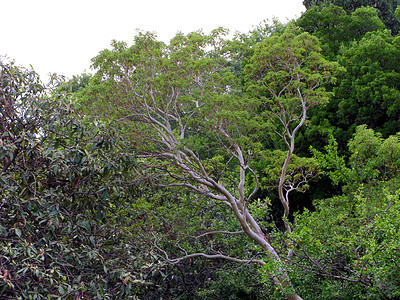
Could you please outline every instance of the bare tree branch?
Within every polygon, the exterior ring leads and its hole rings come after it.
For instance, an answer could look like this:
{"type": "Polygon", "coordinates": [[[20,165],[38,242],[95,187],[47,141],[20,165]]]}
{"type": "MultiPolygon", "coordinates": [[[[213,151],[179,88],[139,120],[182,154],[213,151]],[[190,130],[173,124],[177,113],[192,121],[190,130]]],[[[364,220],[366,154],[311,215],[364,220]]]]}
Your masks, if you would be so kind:
{"type": "Polygon", "coordinates": [[[228,231],[221,230],[218,230],[214,231],[206,232],[195,237],[196,238],[198,238],[203,237],[207,235],[219,233],[228,234],[240,234],[245,232],[243,230],[239,231],[232,232],[228,231]]]}

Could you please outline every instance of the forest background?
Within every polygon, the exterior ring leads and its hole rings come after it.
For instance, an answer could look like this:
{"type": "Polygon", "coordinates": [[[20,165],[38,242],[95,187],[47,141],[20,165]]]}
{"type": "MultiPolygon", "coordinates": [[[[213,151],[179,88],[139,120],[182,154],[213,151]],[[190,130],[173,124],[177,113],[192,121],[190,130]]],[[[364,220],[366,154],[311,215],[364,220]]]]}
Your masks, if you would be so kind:
{"type": "Polygon", "coordinates": [[[56,75],[45,86],[33,69],[26,69],[3,57],[0,64],[0,294],[3,299],[380,299],[395,299],[400,296],[400,218],[399,214],[400,144],[400,4],[398,0],[366,1],[305,1],[306,12],[300,17],[285,24],[275,22],[262,24],[252,31],[228,39],[226,30],[220,27],[209,33],[197,32],[178,34],[167,44],[159,41],[154,33],[139,32],[130,46],[126,42],[112,41],[111,49],[101,51],[92,61],[95,74],[82,74],[66,80],[56,75]]]}

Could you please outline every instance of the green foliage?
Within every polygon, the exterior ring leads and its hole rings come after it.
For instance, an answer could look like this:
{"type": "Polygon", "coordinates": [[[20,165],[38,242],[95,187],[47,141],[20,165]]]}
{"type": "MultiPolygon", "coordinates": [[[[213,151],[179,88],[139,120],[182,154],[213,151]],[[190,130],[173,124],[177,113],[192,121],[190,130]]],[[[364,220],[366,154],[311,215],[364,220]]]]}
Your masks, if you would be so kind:
{"type": "MultiPolygon", "coordinates": [[[[122,43],[113,42],[113,50],[105,50],[93,60],[98,71],[85,91],[82,103],[93,105],[90,114],[96,113],[103,118],[110,119],[117,118],[125,122],[122,126],[124,135],[128,136],[141,156],[140,162],[148,167],[146,174],[154,180],[156,185],[169,185],[190,182],[191,177],[180,170],[176,161],[169,159],[178,151],[189,149],[198,155],[199,163],[186,162],[197,171],[200,163],[208,176],[227,188],[236,188],[237,175],[240,167],[232,156],[239,144],[247,153],[258,152],[259,144],[257,139],[264,124],[257,115],[258,99],[249,99],[238,88],[238,79],[233,72],[229,59],[235,56],[229,53],[231,44],[222,38],[226,31],[219,29],[207,35],[197,31],[187,35],[179,34],[167,45],[156,41],[152,34],[140,34],[136,37],[132,46],[128,47],[122,43]],[[165,152],[170,154],[164,158],[165,152]],[[172,142],[166,141],[167,136],[172,142]]],[[[180,197],[174,198],[154,209],[175,225],[169,230],[171,237],[164,232],[157,232],[158,246],[174,259],[185,254],[182,249],[190,253],[200,249],[207,253],[213,253],[213,249],[207,244],[192,241],[194,236],[207,230],[225,230],[236,231],[241,226],[236,220],[231,227],[230,210],[213,208],[215,202],[208,202],[199,196],[194,196],[187,193],[180,197]],[[211,214],[216,213],[209,223],[205,209],[211,214]]],[[[212,242],[228,253],[241,255],[245,252],[239,246],[231,247],[228,237],[224,242],[212,242]]],[[[160,223],[154,219],[150,222],[160,223]]],[[[205,186],[199,186],[200,191],[205,186]]],[[[161,221],[164,225],[169,222],[161,221]]]]}
{"type": "Polygon", "coordinates": [[[330,62],[323,58],[319,44],[317,39],[309,34],[300,32],[295,26],[291,25],[285,29],[283,34],[270,37],[257,44],[252,58],[246,72],[248,77],[248,89],[256,93],[267,97],[267,103],[274,107],[274,102],[277,101],[288,111],[292,110],[291,106],[298,106],[293,103],[299,102],[299,98],[298,87],[301,91],[301,96],[308,100],[308,105],[312,106],[318,103],[326,103],[329,95],[323,88],[317,89],[318,86],[325,81],[334,80],[334,74],[341,70],[336,63],[330,62]]]}
{"type": "Polygon", "coordinates": [[[133,213],[121,208],[132,199],[134,185],[129,187],[126,182],[134,179],[135,158],[111,128],[101,123],[91,124],[78,114],[74,102],[60,94],[52,94],[40,82],[34,71],[27,71],[10,63],[3,63],[0,67],[1,93],[0,104],[1,108],[0,175],[0,269],[2,276],[0,292],[3,298],[52,299],[83,297],[107,299],[124,298],[134,298],[134,294],[144,283],[144,271],[140,269],[146,260],[146,254],[139,251],[140,243],[132,242],[128,228],[130,221],[126,215],[133,213]]]}
{"type": "Polygon", "coordinates": [[[265,151],[273,157],[267,159],[267,165],[262,167],[260,173],[266,173],[262,181],[280,182],[274,185],[278,188],[279,199],[284,209],[285,227],[290,230],[287,219],[289,218],[290,208],[289,193],[296,191],[304,192],[308,188],[309,180],[317,175],[315,163],[310,160],[294,157],[296,137],[301,127],[306,124],[308,110],[315,106],[326,104],[332,94],[325,89],[324,84],[335,81],[335,75],[344,70],[337,63],[326,60],[323,56],[317,38],[301,30],[293,24],[289,24],[281,35],[274,35],[265,39],[254,47],[254,53],[245,69],[246,79],[246,88],[255,98],[260,99],[260,114],[265,117],[265,123],[271,135],[275,135],[275,140],[279,137],[279,145],[285,147],[287,151],[283,160],[282,152],[276,151],[265,151]]]}
{"type": "Polygon", "coordinates": [[[339,183],[343,183],[347,184],[351,182],[354,178],[354,171],[346,166],[346,161],[344,157],[339,155],[338,150],[338,144],[336,140],[331,136],[329,140],[329,144],[324,147],[325,153],[323,153],[313,148],[311,148],[314,157],[317,161],[322,170],[320,171],[324,175],[328,175],[332,181],[334,185],[338,185],[339,183]]]}
{"type": "Polygon", "coordinates": [[[58,83],[57,90],[59,93],[68,94],[75,94],[80,92],[88,85],[92,75],[85,73],[80,74],[82,75],[74,76],[67,81],[63,81],[58,83]]]}
{"type": "Polygon", "coordinates": [[[347,71],[338,76],[338,82],[336,87],[331,87],[335,94],[331,101],[323,109],[310,111],[311,127],[305,133],[305,138],[313,147],[322,149],[319,140],[325,139],[331,133],[338,140],[340,152],[344,153],[346,143],[351,137],[358,125],[366,124],[371,128],[381,133],[385,137],[396,134],[400,129],[398,120],[400,113],[399,106],[400,76],[399,63],[400,51],[397,38],[392,37],[388,31],[367,32],[359,41],[355,41],[348,46],[341,49],[341,55],[337,58],[347,71]],[[320,136],[319,139],[314,136],[320,136]]]}
{"type": "Polygon", "coordinates": [[[399,160],[398,155],[400,148],[399,134],[383,139],[380,134],[375,132],[371,129],[368,129],[366,125],[359,125],[353,138],[348,143],[348,147],[351,153],[347,163],[345,157],[339,155],[337,142],[331,137],[329,144],[325,148],[325,153],[313,149],[314,156],[322,168],[326,170],[321,172],[329,177],[335,185],[344,184],[349,187],[352,186],[352,190],[357,189],[360,184],[372,182],[375,180],[396,180],[399,174],[399,160]]]}
{"type": "Polygon", "coordinates": [[[313,9],[315,6],[324,7],[334,4],[334,5],[342,7],[349,15],[359,8],[369,6],[377,9],[379,17],[388,29],[390,29],[393,35],[395,35],[399,32],[400,28],[400,22],[396,19],[395,14],[396,7],[400,4],[400,0],[378,0],[374,1],[366,0],[356,0],[358,1],[350,0],[304,0],[303,3],[307,10],[313,9]]]}
{"type": "Polygon", "coordinates": [[[400,147],[399,135],[391,136],[386,139],[381,138],[380,133],[375,133],[372,129],[367,129],[365,125],[357,127],[356,133],[353,139],[349,141],[349,148],[352,153],[349,160],[350,164],[356,171],[360,182],[366,182],[376,178],[380,180],[387,180],[396,179],[399,174],[399,155],[398,155],[400,147]]]}
{"type": "MultiPolygon", "coordinates": [[[[226,30],[220,28],[207,35],[200,31],[178,35],[168,44],[158,41],[154,34],[141,32],[137,35],[132,46],[114,40],[111,50],[103,50],[92,62],[97,71],[94,76],[83,74],[63,83],[53,78],[53,89],[43,86],[36,74],[7,62],[0,63],[0,298],[35,299],[137,299],[191,299],[278,299],[284,295],[271,281],[271,276],[288,272],[294,289],[305,299],[380,299],[400,297],[398,273],[399,230],[400,134],[399,120],[400,112],[400,39],[391,35],[398,31],[398,21],[392,16],[398,1],[311,1],[304,0],[308,10],[295,24],[261,25],[246,36],[241,34],[233,42],[225,39],[226,30]],[[252,167],[256,171],[242,175],[248,184],[244,189],[246,208],[283,259],[272,261],[244,232],[229,208],[209,199],[210,191],[199,185],[196,193],[187,192],[177,182],[194,183],[190,175],[180,172],[175,161],[159,159],[167,152],[172,155],[188,148],[199,161],[190,165],[193,171],[202,171],[221,187],[238,192],[238,174],[252,167]],[[340,195],[314,201],[315,210],[296,214],[292,232],[280,232],[273,199],[252,194],[259,174],[262,189],[278,186],[282,168],[287,160],[284,191],[314,192],[310,179],[323,175],[330,179],[340,195]],[[211,262],[201,258],[179,259],[189,253],[224,254],[250,260],[260,259],[266,263],[263,268],[251,263],[240,265],[218,259],[211,262]],[[294,135],[301,141],[314,145],[312,159],[294,155],[294,135]],[[321,108],[311,113],[311,127],[303,132],[297,130],[305,123],[309,109],[317,105],[321,108]],[[245,159],[238,164],[236,148],[243,152],[245,159]],[[171,133],[173,144],[166,144],[165,132],[171,133]],[[329,144],[320,150],[328,136],[329,144]],[[148,124],[162,124],[158,129],[148,124]],[[162,187],[176,185],[168,191],[162,187]]],[[[400,5],[394,14],[399,17],[400,5]]]]}
{"type": "Polygon", "coordinates": [[[384,25],[378,17],[377,10],[371,7],[361,7],[357,9],[349,15],[342,7],[331,4],[328,6],[313,6],[302,15],[295,23],[304,30],[316,36],[320,39],[322,48],[325,55],[331,59],[335,59],[342,45],[347,45],[353,41],[358,40],[368,32],[384,29],[384,25]]]}
{"type": "Polygon", "coordinates": [[[336,98],[341,100],[338,104],[339,109],[338,113],[341,119],[340,125],[346,126],[366,124],[371,127],[380,131],[387,136],[400,130],[397,121],[400,109],[399,105],[400,75],[399,63],[400,55],[400,49],[393,38],[387,31],[370,33],[347,49],[344,49],[340,59],[341,63],[347,68],[347,72],[341,80],[336,92],[336,98]]]}
{"type": "Polygon", "coordinates": [[[281,138],[280,144],[285,141],[289,148],[290,141],[304,122],[308,110],[315,105],[325,104],[331,95],[322,84],[335,81],[335,75],[343,70],[338,64],[326,60],[322,55],[318,40],[313,36],[307,33],[302,33],[292,24],[280,35],[274,35],[262,41],[254,47],[254,53],[249,63],[246,67],[246,87],[254,96],[261,99],[261,115],[266,117],[267,128],[281,138]]]}
{"type": "MultiPolygon", "coordinates": [[[[287,170],[286,179],[286,184],[294,187],[298,187],[296,191],[303,192],[309,188],[309,181],[317,179],[319,171],[318,164],[314,158],[300,157],[296,155],[293,155],[287,170]]],[[[287,153],[280,150],[275,150],[271,151],[265,151],[262,153],[263,157],[256,162],[263,165],[263,174],[260,181],[262,188],[268,188],[275,187],[278,185],[283,165],[287,155],[287,153]]]]}
{"type": "Polygon", "coordinates": [[[270,295],[272,288],[262,283],[259,279],[259,271],[257,266],[252,265],[245,268],[242,266],[235,264],[227,264],[223,269],[218,272],[218,277],[206,288],[198,291],[197,294],[198,299],[210,300],[214,299],[235,300],[243,300],[247,299],[250,300],[265,299],[266,295],[270,295]]]}
{"type": "Polygon", "coordinates": [[[310,298],[320,295],[330,299],[382,299],[398,297],[400,292],[398,277],[393,275],[399,264],[397,252],[399,248],[398,236],[399,220],[398,212],[399,198],[399,177],[398,166],[400,141],[398,135],[384,139],[372,130],[363,125],[358,127],[354,136],[348,144],[351,155],[347,166],[344,158],[337,155],[337,143],[332,139],[324,154],[314,150],[317,159],[335,184],[341,183],[345,185],[345,194],[316,202],[315,212],[307,211],[296,217],[296,226],[291,236],[295,253],[293,257],[294,273],[301,278],[308,277],[307,281],[315,280],[319,281],[317,290],[314,283],[308,292],[307,284],[303,287],[310,298]],[[338,293],[336,289],[339,285],[343,286],[338,293]]]}
{"type": "Polygon", "coordinates": [[[398,229],[400,225],[397,207],[399,203],[398,194],[394,194],[383,189],[373,194],[361,190],[353,194],[320,201],[317,206],[315,212],[306,212],[296,217],[296,227],[292,236],[295,254],[293,260],[295,272],[299,272],[299,284],[309,299],[319,296],[329,299],[381,299],[397,297],[400,293],[397,276],[393,276],[394,272],[398,272],[398,229]],[[317,285],[312,280],[318,281],[317,285]]]}
{"type": "Polygon", "coordinates": [[[158,108],[151,111],[151,119],[162,123],[170,122],[175,136],[184,143],[189,139],[188,143],[193,144],[192,135],[199,135],[199,139],[208,139],[209,144],[215,139],[212,129],[221,125],[229,134],[238,139],[243,138],[243,143],[248,142],[247,133],[254,132],[261,127],[252,110],[257,104],[255,99],[247,99],[238,89],[238,79],[234,74],[233,60],[228,63],[228,58],[233,58],[235,54],[231,54],[231,43],[223,38],[227,31],[220,28],[207,35],[199,31],[187,35],[179,34],[171,40],[169,46],[157,41],[155,36],[149,33],[141,33],[135,37],[132,47],[120,42],[113,42],[113,50],[104,50],[93,61],[93,65],[98,71],[85,91],[82,101],[91,115],[95,114],[107,119],[117,119],[125,134],[130,136],[132,141],[142,140],[144,136],[157,134],[140,121],[146,112],[145,106],[153,106],[158,108]],[[131,115],[127,116],[127,112],[134,112],[131,115]],[[239,128],[248,131],[243,133],[239,128]]]}

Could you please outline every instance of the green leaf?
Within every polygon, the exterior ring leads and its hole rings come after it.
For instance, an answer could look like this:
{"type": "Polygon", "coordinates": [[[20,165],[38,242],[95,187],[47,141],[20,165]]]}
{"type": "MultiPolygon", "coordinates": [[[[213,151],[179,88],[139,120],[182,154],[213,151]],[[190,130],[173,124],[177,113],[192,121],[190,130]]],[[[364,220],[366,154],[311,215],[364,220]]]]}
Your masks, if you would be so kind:
{"type": "Polygon", "coordinates": [[[0,183],[3,187],[8,185],[9,184],[7,180],[8,179],[4,177],[0,177],[0,183]]]}
{"type": "Polygon", "coordinates": [[[2,159],[7,155],[8,151],[3,149],[3,150],[0,151],[0,159],[2,159]]]}
{"type": "Polygon", "coordinates": [[[65,293],[65,291],[63,287],[61,286],[59,286],[58,290],[60,294],[60,295],[64,295],[65,293]]]}
{"type": "Polygon", "coordinates": [[[8,153],[10,157],[11,162],[14,158],[14,154],[13,151],[9,151],[8,153]]]}
{"type": "Polygon", "coordinates": [[[21,237],[22,233],[20,229],[19,228],[15,228],[15,234],[19,237],[21,237]]]}
{"type": "Polygon", "coordinates": [[[59,167],[57,164],[53,169],[54,174],[57,175],[58,175],[59,171],[59,167]]]}

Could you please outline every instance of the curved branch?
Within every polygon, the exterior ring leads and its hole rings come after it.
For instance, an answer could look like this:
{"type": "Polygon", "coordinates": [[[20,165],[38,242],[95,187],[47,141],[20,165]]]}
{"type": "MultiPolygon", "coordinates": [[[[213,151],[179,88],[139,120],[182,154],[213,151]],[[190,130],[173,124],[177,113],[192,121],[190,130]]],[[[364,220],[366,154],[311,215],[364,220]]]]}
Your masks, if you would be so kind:
{"type": "Polygon", "coordinates": [[[213,254],[197,253],[193,253],[179,258],[173,259],[166,258],[167,261],[172,264],[176,264],[182,261],[182,260],[189,259],[195,257],[203,257],[211,259],[223,259],[235,262],[248,264],[253,262],[259,264],[263,265],[267,264],[264,261],[256,259],[249,259],[251,260],[244,259],[240,259],[222,254],[213,254]]]}

